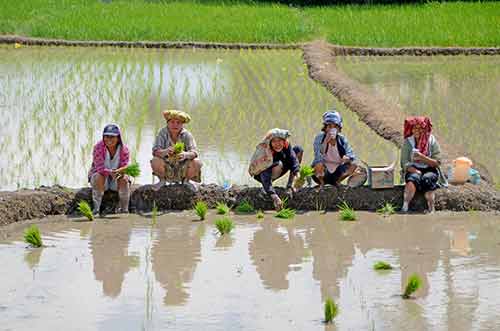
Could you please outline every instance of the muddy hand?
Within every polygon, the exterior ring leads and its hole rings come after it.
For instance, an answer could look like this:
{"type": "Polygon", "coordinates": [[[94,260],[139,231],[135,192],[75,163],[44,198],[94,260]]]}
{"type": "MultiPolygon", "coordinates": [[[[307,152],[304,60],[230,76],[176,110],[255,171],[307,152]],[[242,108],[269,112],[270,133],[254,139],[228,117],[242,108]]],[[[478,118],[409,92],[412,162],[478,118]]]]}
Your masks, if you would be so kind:
{"type": "Polygon", "coordinates": [[[281,210],[283,206],[283,202],[282,201],[277,194],[270,195],[273,200],[273,203],[275,208],[277,211],[281,210]]]}

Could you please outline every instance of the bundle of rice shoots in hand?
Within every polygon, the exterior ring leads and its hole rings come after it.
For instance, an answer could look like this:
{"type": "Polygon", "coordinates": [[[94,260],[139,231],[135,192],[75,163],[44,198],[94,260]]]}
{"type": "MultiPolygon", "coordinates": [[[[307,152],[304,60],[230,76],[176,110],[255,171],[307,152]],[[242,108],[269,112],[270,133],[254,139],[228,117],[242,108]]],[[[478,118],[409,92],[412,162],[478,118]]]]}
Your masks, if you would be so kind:
{"type": "Polygon", "coordinates": [[[303,187],[307,178],[312,176],[314,173],[314,169],[310,166],[306,166],[301,166],[299,171],[299,175],[296,179],[294,183],[294,188],[298,188],[296,189],[303,187]]]}
{"type": "Polygon", "coordinates": [[[141,171],[139,166],[138,162],[134,161],[133,163],[129,165],[123,170],[123,174],[127,175],[134,178],[140,176],[141,171]]]}
{"type": "Polygon", "coordinates": [[[178,142],[174,144],[174,153],[177,155],[184,151],[184,148],[185,146],[183,142],[178,142]]]}

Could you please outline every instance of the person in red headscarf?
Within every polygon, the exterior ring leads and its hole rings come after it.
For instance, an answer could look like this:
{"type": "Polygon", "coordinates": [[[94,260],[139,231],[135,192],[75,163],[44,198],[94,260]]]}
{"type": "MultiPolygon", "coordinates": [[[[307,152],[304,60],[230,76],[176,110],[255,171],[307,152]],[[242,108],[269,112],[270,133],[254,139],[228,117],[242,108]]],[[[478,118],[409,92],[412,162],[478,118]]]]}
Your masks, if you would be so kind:
{"type": "Polygon", "coordinates": [[[401,211],[407,213],[410,203],[414,196],[416,191],[424,192],[428,207],[429,212],[434,212],[434,191],[443,183],[439,181],[444,179],[439,169],[440,163],[440,148],[436,139],[432,134],[432,124],[430,118],[421,116],[407,118],[404,123],[404,141],[401,153],[401,162],[402,176],[405,180],[405,188],[403,205],[401,211]]]}

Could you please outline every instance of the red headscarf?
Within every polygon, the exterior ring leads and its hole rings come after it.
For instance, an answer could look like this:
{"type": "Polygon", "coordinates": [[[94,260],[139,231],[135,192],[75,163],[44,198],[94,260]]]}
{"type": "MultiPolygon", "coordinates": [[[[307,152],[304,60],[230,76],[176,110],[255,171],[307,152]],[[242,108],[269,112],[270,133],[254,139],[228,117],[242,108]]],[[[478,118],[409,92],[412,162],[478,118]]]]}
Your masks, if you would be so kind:
{"type": "Polygon", "coordinates": [[[413,135],[412,131],[414,126],[418,125],[424,130],[420,137],[418,141],[416,141],[416,146],[420,152],[424,154],[424,155],[428,155],[429,145],[429,139],[432,129],[432,125],[431,121],[429,117],[421,116],[417,116],[413,117],[409,117],[405,119],[404,126],[404,137],[405,139],[413,135]]]}

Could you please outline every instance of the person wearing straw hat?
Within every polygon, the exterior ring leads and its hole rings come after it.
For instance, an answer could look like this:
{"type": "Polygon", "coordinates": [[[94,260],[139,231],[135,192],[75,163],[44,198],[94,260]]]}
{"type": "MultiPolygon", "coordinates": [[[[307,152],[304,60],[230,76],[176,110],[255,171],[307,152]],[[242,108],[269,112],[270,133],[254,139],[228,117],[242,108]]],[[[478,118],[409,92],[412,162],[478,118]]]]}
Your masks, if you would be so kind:
{"type": "Polygon", "coordinates": [[[272,185],[272,181],[276,180],[290,171],[287,187],[288,194],[292,194],[294,191],[292,184],[294,179],[299,172],[303,151],[302,147],[298,146],[290,146],[288,139],[290,135],[289,131],[284,129],[274,128],[267,133],[261,143],[258,144],[250,162],[249,169],[249,174],[262,184],[264,190],[272,198],[275,209],[280,210],[283,206],[283,202],[274,189],[272,185]]]}
{"type": "Polygon", "coordinates": [[[179,110],[166,110],[162,112],[167,125],[159,131],[152,150],[153,154],[151,165],[154,175],[158,177],[160,181],[155,185],[155,189],[159,189],[168,182],[181,182],[188,185],[192,190],[197,190],[197,183],[201,182],[201,172],[202,164],[198,157],[197,146],[194,138],[190,132],[184,128],[184,125],[190,122],[191,118],[187,113],[179,110]],[[174,145],[179,142],[184,144],[182,152],[178,153],[174,150],[174,145]]]}
{"type": "Polygon", "coordinates": [[[103,195],[106,190],[118,191],[119,197],[119,212],[128,213],[128,209],[130,197],[130,180],[128,176],[122,173],[129,163],[130,155],[128,147],[123,143],[119,126],[113,123],[105,126],[102,136],[102,140],[97,143],[93,149],[93,161],[88,174],[88,179],[92,188],[93,214],[99,214],[103,195]]]}
{"type": "Polygon", "coordinates": [[[320,188],[327,184],[337,186],[346,178],[352,175],[355,171],[357,167],[353,162],[356,157],[345,136],[340,133],[343,126],[341,114],[333,110],[324,113],[322,117],[323,121],[323,127],[320,133],[315,137],[313,145],[314,153],[314,159],[311,165],[314,169],[313,180],[318,183],[320,188]]]}
{"type": "Polygon", "coordinates": [[[419,116],[405,118],[404,127],[404,141],[401,153],[401,165],[402,177],[405,181],[404,201],[401,211],[408,212],[409,205],[414,196],[416,191],[423,192],[427,202],[429,212],[434,212],[434,191],[441,186],[446,186],[447,182],[440,169],[440,147],[435,137],[431,134],[432,130],[432,124],[429,117],[419,116]]]}

